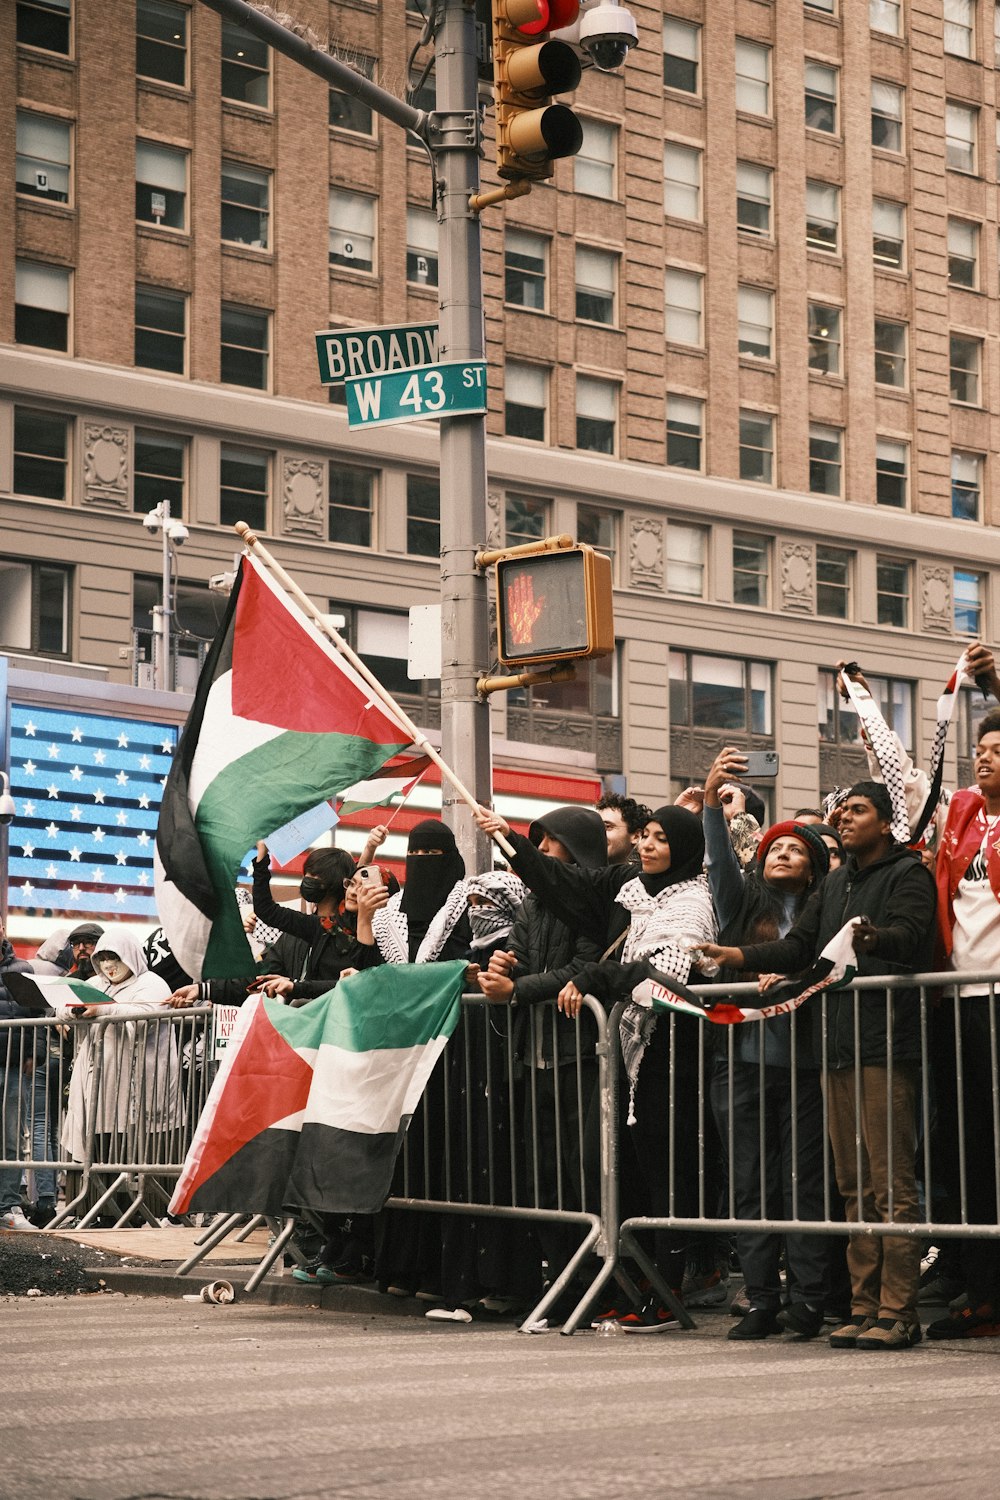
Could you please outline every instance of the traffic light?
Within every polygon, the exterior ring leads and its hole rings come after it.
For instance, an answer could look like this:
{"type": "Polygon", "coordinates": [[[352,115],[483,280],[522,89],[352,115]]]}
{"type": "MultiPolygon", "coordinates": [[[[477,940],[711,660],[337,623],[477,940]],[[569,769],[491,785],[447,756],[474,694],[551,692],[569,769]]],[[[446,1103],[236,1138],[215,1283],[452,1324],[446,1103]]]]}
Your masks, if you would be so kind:
{"type": "Polygon", "coordinates": [[[612,654],[615,646],[610,559],[584,543],[570,548],[502,558],[495,565],[499,661],[505,665],[527,667],[612,654]]]}
{"type": "Polygon", "coordinates": [[[570,26],[579,14],[579,0],[493,0],[493,58],[496,110],[497,169],[500,177],[511,180],[541,180],[551,176],[553,159],[575,155],[582,145],[582,126],[568,106],[548,103],[549,96],[574,90],[580,82],[581,65],[570,44],[545,37],[546,31],[570,26]]]}

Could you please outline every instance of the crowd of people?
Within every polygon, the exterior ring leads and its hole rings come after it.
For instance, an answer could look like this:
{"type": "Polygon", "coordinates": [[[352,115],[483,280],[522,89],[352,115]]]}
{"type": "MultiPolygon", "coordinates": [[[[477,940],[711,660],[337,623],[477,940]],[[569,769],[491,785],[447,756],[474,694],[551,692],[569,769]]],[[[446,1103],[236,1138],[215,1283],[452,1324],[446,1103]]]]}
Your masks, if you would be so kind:
{"type": "MultiPolygon", "coordinates": [[[[304,1005],[353,973],[379,965],[464,959],[488,1023],[443,1058],[412,1126],[393,1190],[412,1198],[529,1203],[539,1209],[593,1210],[599,1187],[601,1104],[589,996],[608,1012],[621,1001],[619,1119],[622,1217],[746,1220],[735,1240],[667,1225],[653,1233],[652,1258],[670,1294],[633,1307],[618,1293],[591,1315],[640,1335],[678,1326],[678,1308],[724,1302],[732,1256],[745,1278],[728,1337],[737,1342],[827,1334],[834,1349],[908,1349],[921,1340],[922,1242],[915,1234],[780,1233],[748,1226],[763,1221],[996,1224],[998,1143],[993,1118],[998,1015],[989,976],[1000,972],[1000,709],[979,725],[973,786],[943,798],[930,839],[905,841],[874,750],[870,776],[769,828],[740,747],[723,746],[701,784],[655,810],[619,794],[546,813],[523,836],[485,806],[476,815],[482,831],[507,840],[509,869],[468,877],[451,830],[434,818],[410,829],[403,885],[374,861],[387,830],[376,827],[358,864],[337,847],[308,853],[297,904],[273,900],[267,845],[258,845],[245,924],[260,960],[252,974],[192,982],[178,968],[161,931],[141,948],[129,933],[85,924],[43,946],[31,966],[89,979],[114,1001],[82,1012],[129,1019],[208,1002],[239,1004],[253,991],[304,1005]],[[892,987],[829,991],[766,1021],[719,1028],[660,1014],[634,998],[646,979],[714,986],[702,1003],[749,979],[765,994],[806,973],[846,927],[860,976],[893,976],[892,987]],[[956,991],[934,990],[928,1007],[900,976],[950,969],[971,976],[956,991]],[[476,1122],[478,1102],[489,1095],[489,1140],[476,1122]],[[517,1174],[530,1181],[530,1197],[509,1198],[517,1174]]],[[[297,1277],[332,1282],[375,1279],[383,1290],[426,1298],[430,1317],[464,1323],[480,1313],[528,1306],[567,1265],[581,1237],[566,1223],[391,1211],[313,1224],[312,1256],[297,1277]]],[[[61,1146],[79,1161],[94,1048],[104,1048],[102,1098],[116,1123],[129,1108],[120,1095],[142,1074],[162,1132],[178,1128],[184,1104],[164,1081],[178,1076],[173,1030],[108,1028],[79,1040],[70,1066],[36,1068],[34,1051],[3,1054],[6,1158],[15,1121],[39,1122],[32,1159],[54,1159],[52,1091],[68,1087],[61,1146]]],[[[935,1339],[1000,1336],[1000,1240],[983,1236],[945,1242],[929,1274],[950,1305],[925,1331],[935,1339]]],[[[0,1168],[0,1228],[25,1229],[20,1170],[0,1168]]],[[[896,745],[912,823],[927,799],[927,778],[896,745]]],[[[56,1209],[56,1173],[37,1170],[33,1219],[44,1224],[56,1209]]],[[[1000,701],[1000,680],[988,649],[969,652],[978,677],[1000,701]]],[[[4,968],[22,966],[4,937],[0,965],[0,1017],[20,1013],[2,982],[4,968]]],[[[116,1126],[87,1115],[86,1127],[103,1135],[116,1126]]]]}

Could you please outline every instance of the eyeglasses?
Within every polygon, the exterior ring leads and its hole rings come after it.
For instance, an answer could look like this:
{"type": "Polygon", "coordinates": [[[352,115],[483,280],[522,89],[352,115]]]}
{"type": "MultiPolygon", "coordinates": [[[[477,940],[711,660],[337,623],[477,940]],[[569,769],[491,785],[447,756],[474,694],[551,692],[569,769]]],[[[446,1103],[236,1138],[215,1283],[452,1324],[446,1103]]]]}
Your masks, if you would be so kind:
{"type": "Polygon", "coordinates": [[[88,940],[77,940],[72,942],[71,946],[74,948],[86,947],[92,949],[96,947],[96,941],[88,940]]]}

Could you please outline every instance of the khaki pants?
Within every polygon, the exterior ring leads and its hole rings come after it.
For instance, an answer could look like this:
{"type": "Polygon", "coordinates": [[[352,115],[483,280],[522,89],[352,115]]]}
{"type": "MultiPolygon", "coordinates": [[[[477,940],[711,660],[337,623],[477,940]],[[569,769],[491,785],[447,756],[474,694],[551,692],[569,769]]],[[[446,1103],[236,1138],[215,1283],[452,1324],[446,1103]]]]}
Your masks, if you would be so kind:
{"type": "MultiPolygon", "coordinates": [[[[915,1177],[917,1064],[897,1063],[892,1070],[891,1114],[888,1099],[888,1069],[882,1066],[851,1067],[830,1072],[827,1083],[829,1129],[839,1189],[845,1201],[847,1222],[886,1222],[889,1218],[890,1161],[889,1136],[891,1122],[892,1221],[918,1222],[919,1206],[915,1177]],[[856,1128],[855,1081],[860,1092],[859,1133],[856,1128]],[[859,1183],[857,1133],[861,1135],[859,1183]]],[[[852,1282],[852,1313],[913,1323],[918,1321],[916,1306],[920,1274],[921,1244],[916,1238],[851,1235],[846,1254],[852,1282]]]]}

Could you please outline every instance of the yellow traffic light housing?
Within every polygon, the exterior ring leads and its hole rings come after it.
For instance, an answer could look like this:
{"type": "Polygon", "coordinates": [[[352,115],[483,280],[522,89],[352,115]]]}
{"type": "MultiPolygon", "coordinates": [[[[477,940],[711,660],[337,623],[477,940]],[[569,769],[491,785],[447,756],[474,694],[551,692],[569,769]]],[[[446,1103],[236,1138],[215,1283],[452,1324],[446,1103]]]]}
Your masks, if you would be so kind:
{"type": "Polygon", "coordinates": [[[514,555],[498,560],[495,565],[497,616],[497,654],[502,665],[526,667],[579,660],[612,654],[615,649],[611,560],[584,543],[564,549],[514,555]]]}
{"type": "Polygon", "coordinates": [[[500,176],[511,181],[542,180],[552,175],[552,160],[577,154],[582,144],[582,128],[571,108],[546,102],[551,95],[573,91],[580,82],[581,66],[574,49],[565,42],[546,38],[544,32],[572,25],[579,11],[578,0],[493,0],[493,54],[496,112],[497,169],[500,176]]]}

